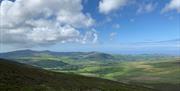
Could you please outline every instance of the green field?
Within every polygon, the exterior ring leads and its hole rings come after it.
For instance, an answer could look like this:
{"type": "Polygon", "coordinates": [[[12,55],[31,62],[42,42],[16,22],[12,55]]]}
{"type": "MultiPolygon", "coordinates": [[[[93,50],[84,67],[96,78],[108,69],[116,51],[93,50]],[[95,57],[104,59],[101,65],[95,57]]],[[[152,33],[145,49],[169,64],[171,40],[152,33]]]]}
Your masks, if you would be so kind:
{"type": "Polygon", "coordinates": [[[83,65],[83,67],[75,70],[68,70],[50,69],[51,70],[61,72],[74,72],[74,73],[88,76],[92,76],[104,78],[122,82],[130,84],[137,84],[153,88],[159,89],[163,91],[171,91],[171,90],[175,91],[179,91],[180,87],[180,60],[172,59],[173,60],[167,59],[169,60],[151,61],[145,61],[127,62],[119,62],[103,64],[93,64],[83,65]]]}
{"type": "MultiPolygon", "coordinates": [[[[107,62],[91,61],[85,60],[87,61],[82,61],[74,62],[73,60],[66,58],[65,60],[61,61],[67,63],[74,66],[68,66],[60,68],[56,67],[51,68],[44,68],[46,69],[58,72],[72,72],[76,74],[79,74],[87,76],[99,77],[112,80],[119,81],[124,83],[133,84],[137,84],[153,88],[157,88],[164,91],[168,91],[173,89],[173,91],[178,91],[180,88],[179,89],[180,81],[180,60],[176,59],[176,58],[156,60],[149,60],[131,61],[125,62],[127,61],[113,62],[107,62]],[[169,88],[171,89],[166,89],[169,88]]],[[[55,60],[63,60],[60,58],[50,58],[48,59],[55,60]]],[[[42,59],[40,60],[44,60],[46,59],[42,59]]]]}
{"type": "Polygon", "coordinates": [[[164,55],[149,55],[145,54],[141,55],[114,55],[99,53],[94,52],[86,53],[62,53],[58,54],[52,53],[46,53],[42,52],[44,53],[33,53],[30,55],[25,55],[25,56],[14,54],[10,54],[12,55],[7,57],[10,58],[22,63],[28,64],[42,68],[48,70],[58,72],[70,73],[92,77],[96,77],[117,81],[124,83],[134,85],[144,86],[150,88],[156,89],[162,91],[179,91],[180,89],[180,57],[176,56],[164,55]]]}
{"type": "Polygon", "coordinates": [[[0,60],[0,91],[153,91],[155,90],[146,87],[134,85],[131,85],[113,81],[92,77],[87,77],[68,73],[59,73],[45,70],[34,67],[28,65],[22,64],[7,60],[1,59],[0,60]]]}

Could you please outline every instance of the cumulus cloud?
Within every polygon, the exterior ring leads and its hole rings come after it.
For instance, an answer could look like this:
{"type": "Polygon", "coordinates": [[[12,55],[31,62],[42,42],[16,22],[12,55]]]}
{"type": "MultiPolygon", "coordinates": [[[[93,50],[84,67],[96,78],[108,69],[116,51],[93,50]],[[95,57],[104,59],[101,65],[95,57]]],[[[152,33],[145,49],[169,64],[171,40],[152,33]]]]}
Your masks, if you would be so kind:
{"type": "Polygon", "coordinates": [[[110,36],[110,40],[113,40],[116,35],[117,37],[117,32],[111,32],[109,36],[110,36]]]}
{"type": "Polygon", "coordinates": [[[97,40],[97,33],[92,30],[91,29],[95,21],[90,15],[89,13],[85,14],[82,12],[83,6],[81,5],[82,1],[80,0],[17,0],[14,2],[6,0],[5,0],[1,2],[0,9],[0,21],[1,19],[0,28],[1,38],[0,42],[4,44],[9,44],[9,45],[13,44],[26,46],[45,45],[50,45],[59,42],[65,43],[66,42],[77,42],[81,43],[85,41],[91,41],[93,42],[97,40]],[[82,34],[79,29],[83,30],[87,30],[85,34],[82,34]]]}
{"type": "Polygon", "coordinates": [[[173,10],[176,10],[179,14],[180,12],[180,0],[171,0],[170,3],[165,6],[162,10],[163,13],[166,12],[173,10]]]}
{"type": "Polygon", "coordinates": [[[119,29],[121,27],[120,24],[113,24],[112,27],[116,29],[119,29]]]}
{"type": "Polygon", "coordinates": [[[101,0],[99,3],[99,11],[104,14],[107,14],[122,7],[126,5],[128,0],[101,0]]]}
{"type": "Polygon", "coordinates": [[[92,43],[97,43],[98,39],[98,37],[97,33],[95,29],[94,29],[91,31],[86,32],[85,37],[84,35],[82,43],[84,44],[89,43],[90,40],[92,43]]]}
{"type": "Polygon", "coordinates": [[[137,13],[147,13],[151,12],[156,8],[156,4],[150,3],[146,4],[143,4],[139,5],[139,7],[137,11],[137,13]]]}

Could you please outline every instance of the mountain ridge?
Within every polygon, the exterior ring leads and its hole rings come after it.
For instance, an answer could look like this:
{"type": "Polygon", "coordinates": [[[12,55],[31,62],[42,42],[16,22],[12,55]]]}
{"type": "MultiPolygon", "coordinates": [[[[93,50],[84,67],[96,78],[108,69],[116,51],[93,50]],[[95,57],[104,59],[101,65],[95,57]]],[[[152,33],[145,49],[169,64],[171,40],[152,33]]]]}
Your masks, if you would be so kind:
{"type": "Polygon", "coordinates": [[[110,60],[114,58],[112,55],[106,53],[96,52],[95,51],[89,52],[56,52],[45,50],[46,51],[42,51],[26,50],[17,50],[19,51],[14,51],[10,52],[0,53],[0,58],[8,58],[12,59],[10,58],[14,59],[15,58],[26,57],[39,56],[43,54],[51,55],[57,57],[62,56],[66,56],[71,57],[75,59],[85,59],[89,58],[93,60],[96,59],[106,60],[110,60]]]}

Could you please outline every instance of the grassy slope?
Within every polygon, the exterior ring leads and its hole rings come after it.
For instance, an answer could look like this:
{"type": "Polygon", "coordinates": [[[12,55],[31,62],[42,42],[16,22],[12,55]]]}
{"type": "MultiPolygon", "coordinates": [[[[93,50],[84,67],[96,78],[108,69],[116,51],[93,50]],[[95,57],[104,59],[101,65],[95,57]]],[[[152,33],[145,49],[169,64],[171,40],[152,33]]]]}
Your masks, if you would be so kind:
{"type": "Polygon", "coordinates": [[[143,87],[141,87],[128,85],[121,83],[116,82],[108,80],[90,77],[79,76],[77,75],[71,74],[57,73],[44,70],[35,68],[31,66],[26,65],[2,59],[0,59],[0,91],[149,91],[151,90],[143,87]]]}
{"type": "MultiPolygon", "coordinates": [[[[173,56],[157,55],[113,55],[115,56],[115,60],[109,60],[111,57],[105,55],[106,58],[107,56],[108,61],[104,61],[100,59],[104,57],[103,55],[97,55],[97,56],[92,53],[70,53],[71,55],[68,53],[65,53],[66,55],[55,55],[51,53],[41,52],[43,53],[38,53],[37,52],[35,56],[30,56],[24,55],[26,56],[21,57],[22,55],[20,53],[19,57],[15,57],[12,59],[17,59],[18,62],[21,62],[29,64],[27,60],[31,61],[31,65],[39,66],[46,69],[61,72],[73,72],[77,74],[82,74],[82,75],[99,77],[118,81],[125,82],[133,84],[146,85],[144,86],[152,87],[157,89],[161,89],[163,91],[179,91],[180,89],[180,69],[179,58],[173,56]],[[57,66],[53,64],[55,63],[59,63],[57,66]],[[86,56],[90,54],[93,54],[93,57],[92,55],[88,56],[86,56]]],[[[14,53],[17,54],[19,53],[14,53]]]]}
{"type": "Polygon", "coordinates": [[[180,89],[180,60],[174,60],[168,61],[170,60],[166,60],[164,61],[148,61],[130,62],[122,62],[114,64],[103,66],[90,66],[86,67],[83,69],[78,70],[79,74],[87,75],[91,75],[106,78],[116,80],[123,82],[131,83],[132,84],[137,84],[152,87],[156,89],[159,89],[163,91],[179,91],[180,89]]]}
{"type": "Polygon", "coordinates": [[[83,60],[74,60],[68,57],[59,57],[45,56],[47,57],[41,56],[43,57],[29,57],[31,58],[25,57],[24,60],[32,59],[30,60],[38,60],[44,63],[43,61],[49,60],[54,61],[59,61],[70,64],[70,66],[65,66],[65,68],[61,68],[53,67],[55,68],[50,68],[50,70],[64,72],[74,72],[74,73],[88,76],[92,76],[104,78],[118,81],[125,82],[133,84],[137,84],[146,86],[150,87],[164,91],[171,91],[171,90],[175,91],[179,91],[180,87],[180,69],[179,58],[171,57],[154,57],[150,56],[150,57],[143,56],[143,57],[134,56],[133,55],[132,60],[134,59],[136,61],[130,61],[126,62],[126,59],[131,59],[131,56],[120,56],[123,60],[119,61],[121,62],[116,61],[112,62],[113,61],[108,62],[104,62],[96,60],[87,60],[89,59],[83,60]],[[71,66],[74,65],[76,66],[71,66]]]}

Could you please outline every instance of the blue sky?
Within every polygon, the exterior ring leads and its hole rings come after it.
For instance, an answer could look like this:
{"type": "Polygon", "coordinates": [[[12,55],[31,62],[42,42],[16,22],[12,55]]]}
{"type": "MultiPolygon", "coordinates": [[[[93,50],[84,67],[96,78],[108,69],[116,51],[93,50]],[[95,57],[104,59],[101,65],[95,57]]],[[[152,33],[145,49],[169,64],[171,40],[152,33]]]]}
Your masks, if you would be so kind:
{"type": "Polygon", "coordinates": [[[149,53],[176,54],[180,49],[180,0],[111,0],[113,1],[105,0],[76,0],[72,3],[68,0],[64,2],[66,0],[54,0],[50,1],[49,0],[50,4],[46,5],[46,0],[36,0],[40,2],[35,2],[27,0],[27,4],[29,2],[31,6],[24,7],[19,5],[22,4],[26,5],[26,0],[17,0],[12,2],[8,1],[13,4],[7,4],[8,0],[1,1],[1,8],[5,9],[6,11],[2,12],[2,17],[10,18],[12,19],[17,18],[20,16],[25,18],[20,22],[14,23],[14,21],[3,18],[1,22],[7,21],[7,23],[13,25],[13,27],[2,27],[1,38],[1,51],[8,51],[26,49],[42,50],[63,51],[96,51],[112,53],[149,53]],[[43,16],[51,13],[47,12],[40,14],[41,13],[36,13],[36,9],[44,8],[47,7],[49,11],[52,11],[52,14],[48,18],[43,16]],[[42,24],[39,26],[32,25],[32,22],[34,25],[38,21],[38,25],[40,20],[49,25],[42,24]],[[34,9],[25,12],[22,8],[30,8],[35,4],[34,9]],[[51,7],[57,5],[54,5],[53,1],[63,5],[59,7],[51,7]],[[57,27],[49,24],[49,22],[53,23],[54,25],[58,23],[60,25],[57,27]],[[7,30],[14,33],[3,33],[3,29],[5,31],[7,30]],[[12,11],[12,15],[8,16],[9,12],[5,12],[8,11],[12,11]],[[62,8],[56,12],[56,8],[62,8]],[[19,13],[13,13],[13,11],[19,11],[19,13]],[[28,16],[28,14],[33,14],[31,13],[35,13],[34,15],[28,16]],[[12,36],[12,38],[5,38],[8,36],[12,36]],[[55,28],[58,31],[52,32],[55,28]],[[63,30],[63,33],[57,34],[63,30]],[[25,27],[30,26],[29,21],[32,27],[25,27]],[[58,12],[58,15],[53,13],[58,12]],[[29,31],[24,31],[25,28],[29,31]],[[17,37],[22,35],[22,38],[17,37]],[[18,4],[20,8],[17,8],[18,4]],[[26,25],[21,23],[27,23],[26,25]],[[6,4],[2,4],[3,2],[6,4]],[[67,35],[60,35],[65,34],[67,35]]]}

